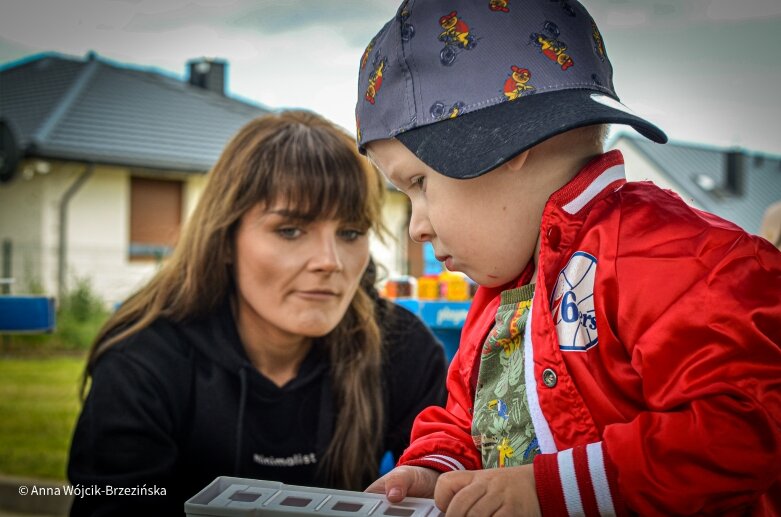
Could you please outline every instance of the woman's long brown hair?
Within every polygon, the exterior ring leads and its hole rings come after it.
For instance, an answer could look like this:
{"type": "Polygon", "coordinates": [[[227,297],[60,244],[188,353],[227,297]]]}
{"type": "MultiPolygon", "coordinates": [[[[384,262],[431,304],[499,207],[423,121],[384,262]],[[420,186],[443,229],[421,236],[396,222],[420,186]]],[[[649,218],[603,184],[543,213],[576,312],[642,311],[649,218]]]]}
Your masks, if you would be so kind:
{"type": "MultiPolygon", "coordinates": [[[[230,141],[208,176],[206,187],[186,225],[174,251],[151,281],[121,305],[99,332],[90,351],[82,385],[82,395],[98,358],[114,344],[143,329],[160,317],[179,322],[208,315],[234,294],[231,260],[235,230],[242,215],[256,204],[284,200],[307,219],[334,218],[361,224],[382,236],[384,231],[380,216],[385,187],[379,175],[357,151],[354,140],[345,132],[324,118],[309,112],[289,111],[258,118],[245,125],[230,141]]],[[[381,339],[369,286],[362,282],[342,321],[332,332],[320,340],[328,350],[337,416],[332,440],[321,463],[328,485],[356,490],[376,476],[383,416],[381,386],[381,339]]]]}

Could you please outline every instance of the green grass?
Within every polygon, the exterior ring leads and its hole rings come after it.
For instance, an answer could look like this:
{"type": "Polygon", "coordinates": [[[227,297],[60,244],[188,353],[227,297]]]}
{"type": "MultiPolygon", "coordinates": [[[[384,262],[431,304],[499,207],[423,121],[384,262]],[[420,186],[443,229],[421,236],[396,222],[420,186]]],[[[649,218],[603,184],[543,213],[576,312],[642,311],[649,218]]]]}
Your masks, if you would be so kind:
{"type": "MultiPolygon", "coordinates": [[[[13,334],[0,335],[0,353],[22,356],[38,357],[65,352],[78,352],[88,350],[99,330],[111,314],[102,300],[93,290],[88,279],[77,279],[74,286],[65,296],[59,305],[55,320],[55,327],[52,333],[13,334]]],[[[38,287],[30,290],[34,292],[42,290],[38,287]]]]}
{"type": "Polygon", "coordinates": [[[0,357],[0,473],[5,475],[62,480],[66,478],[66,465],[72,430],[80,408],[78,396],[79,381],[85,359],[83,355],[35,358],[0,357]]]}
{"type": "Polygon", "coordinates": [[[88,350],[97,333],[108,317],[108,313],[104,311],[93,311],[84,315],[75,313],[68,307],[57,312],[55,330],[51,333],[13,334],[0,335],[0,352],[17,356],[43,357],[47,355],[74,352],[80,352],[88,350]]]}

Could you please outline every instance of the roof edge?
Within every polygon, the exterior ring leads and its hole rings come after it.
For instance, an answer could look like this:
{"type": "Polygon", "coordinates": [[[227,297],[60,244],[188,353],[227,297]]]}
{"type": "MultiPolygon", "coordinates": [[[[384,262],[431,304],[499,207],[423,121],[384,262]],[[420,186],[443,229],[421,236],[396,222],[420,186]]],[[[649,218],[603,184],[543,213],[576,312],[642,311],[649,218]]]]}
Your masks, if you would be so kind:
{"type": "Polygon", "coordinates": [[[51,132],[67,113],[80,95],[94,76],[100,63],[95,59],[90,59],[62,98],[57,104],[56,107],[36,131],[31,134],[31,140],[33,144],[39,145],[45,142],[51,132]]]}
{"type": "MultiPolygon", "coordinates": [[[[732,145],[728,146],[671,139],[665,144],[657,144],[667,146],[682,147],[693,150],[707,151],[725,154],[729,152],[738,151],[747,156],[759,156],[773,160],[781,160],[781,153],[776,153],[749,148],[737,145],[732,145]]],[[[628,131],[620,130],[608,139],[607,144],[614,145],[619,139],[623,139],[631,141],[643,141],[647,140],[646,138],[628,131]]]]}
{"type": "Polygon", "coordinates": [[[78,63],[84,63],[83,59],[79,57],[54,51],[47,51],[31,54],[23,57],[0,65],[0,73],[32,64],[32,63],[46,59],[51,58],[78,63]]]}

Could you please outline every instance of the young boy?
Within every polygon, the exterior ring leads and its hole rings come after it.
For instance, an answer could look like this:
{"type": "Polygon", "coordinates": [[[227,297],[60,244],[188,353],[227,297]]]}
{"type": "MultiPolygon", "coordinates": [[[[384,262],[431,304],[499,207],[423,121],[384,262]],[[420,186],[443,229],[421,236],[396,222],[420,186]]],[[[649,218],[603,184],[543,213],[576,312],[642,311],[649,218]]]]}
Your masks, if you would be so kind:
{"type": "Polygon", "coordinates": [[[612,71],[600,33],[587,11],[573,0],[409,0],[369,44],[359,73],[358,143],[388,179],[411,199],[410,235],[417,241],[428,241],[449,270],[462,271],[480,284],[448,375],[448,407],[427,409],[417,417],[410,444],[395,469],[368,488],[397,502],[406,496],[432,497],[448,515],[748,514],[765,515],[781,512],[781,254],[766,242],[715,216],[687,206],[680,198],[649,183],[626,183],[621,153],[602,149],[607,123],[628,124],[653,141],[665,143],[665,133],[620,104],[612,84],[612,71]]]}

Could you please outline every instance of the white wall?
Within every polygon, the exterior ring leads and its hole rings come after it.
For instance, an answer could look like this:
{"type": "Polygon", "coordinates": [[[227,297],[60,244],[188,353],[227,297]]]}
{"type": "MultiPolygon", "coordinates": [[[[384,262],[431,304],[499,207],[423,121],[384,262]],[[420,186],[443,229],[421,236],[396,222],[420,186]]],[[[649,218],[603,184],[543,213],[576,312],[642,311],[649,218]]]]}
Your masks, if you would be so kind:
{"type": "MultiPolygon", "coordinates": [[[[111,306],[124,299],[151,277],[158,267],[154,262],[130,262],[128,255],[129,234],[130,170],[126,168],[96,165],[88,178],[68,202],[66,235],[68,239],[65,274],[66,286],[73,288],[79,279],[88,279],[94,291],[111,306]]],[[[13,243],[13,275],[16,281],[12,292],[19,294],[27,293],[32,282],[41,284],[48,295],[56,296],[58,288],[58,264],[60,225],[60,205],[64,194],[87,169],[87,165],[78,163],[49,162],[49,172],[45,174],[33,173],[35,160],[21,166],[30,174],[22,174],[9,184],[0,185],[0,241],[8,237],[13,243]]],[[[183,212],[189,213],[195,205],[194,198],[202,191],[203,175],[177,175],[178,178],[186,177],[183,212]]]]}
{"type": "Polygon", "coordinates": [[[408,201],[406,196],[397,190],[387,190],[382,214],[385,224],[390,233],[386,238],[385,245],[374,238],[371,243],[371,252],[375,260],[381,267],[380,276],[396,276],[402,273],[406,257],[408,201]]]}
{"type": "MultiPolygon", "coordinates": [[[[9,183],[0,184],[0,243],[9,239],[12,244],[11,276],[16,280],[11,289],[11,293],[20,293],[29,292],[31,279],[38,283],[43,281],[43,267],[41,251],[41,241],[43,229],[44,176],[34,174],[34,162],[26,161],[19,165],[21,170],[27,174],[20,173],[9,183]]],[[[2,265],[0,265],[0,277],[2,274],[2,265]]]]}
{"type": "Polygon", "coordinates": [[[72,288],[79,279],[89,279],[93,289],[111,305],[123,300],[149,278],[156,268],[155,264],[130,262],[128,256],[130,209],[130,170],[120,167],[96,166],[87,182],[82,185],[69,204],[67,236],[68,240],[66,278],[67,285],[72,288]]]}
{"type": "Polygon", "coordinates": [[[183,219],[186,219],[194,210],[206,184],[206,174],[191,174],[185,183],[183,197],[184,214],[183,219]]]}

